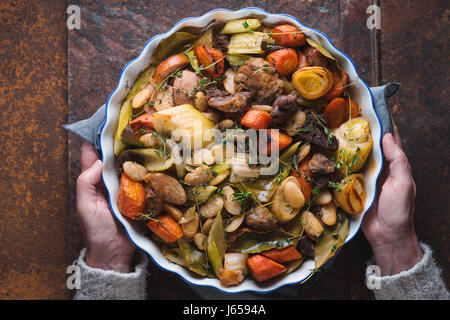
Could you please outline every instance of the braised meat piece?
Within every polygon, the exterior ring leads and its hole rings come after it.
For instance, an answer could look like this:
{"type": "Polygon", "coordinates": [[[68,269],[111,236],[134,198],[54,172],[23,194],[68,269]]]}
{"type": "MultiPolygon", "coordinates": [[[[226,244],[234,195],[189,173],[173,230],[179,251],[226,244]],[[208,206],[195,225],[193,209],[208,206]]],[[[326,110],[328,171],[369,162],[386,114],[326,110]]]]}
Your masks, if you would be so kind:
{"type": "Polygon", "coordinates": [[[226,54],[228,52],[228,48],[230,41],[230,37],[224,34],[215,34],[213,37],[213,47],[219,49],[222,53],[226,54]]]}
{"type": "Polygon", "coordinates": [[[313,174],[324,174],[333,173],[335,169],[336,162],[328,159],[326,156],[320,153],[315,153],[312,157],[308,163],[309,169],[313,174]]]}
{"type": "Polygon", "coordinates": [[[326,156],[320,153],[315,153],[312,157],[308,163],[308,167],[312,174],[312,177],[311,177],[313,185],[321,189],[328,186],[329,182],[331,181],[335,182],[339,180],[339,176],[335,170],[336,162],[328,159],[326,156]]]}
{"type": "Polygon", "coordinates": [[[176,105],[189,104],[194,105],[195,101],[193,92],[196,87],[202,78],[200,77],[193,72],[187,70],[183,70],[180,77],[175,77],[173,84],[173,103],[176,105]]]}
{"type": "Polygon", "coordinates": [[[338,142],[336,137],[330,133],[329,129],[325,125],[326,122],[319,116],[312,113],[314,112],[308,112],[306,116],[306,120],[304,125],[296,136],[296,140],[303,140],[327,150],[336,151],[338,147],[338,142]]]}
{"type": "Polygon", "coordinates": [[[145,187],[147,194],[148,200],[167,202],[171,204],[179,205],[183,205],[187,201],[187,197],[184,189],[178,181],[174,178],[168,175],[161,173],[149,173],[144,179],[147,183],[145,187]]]}
{"type": "Polygon", "coordinates": [[[322,54],[317,48],[313,47],[309,46],[311,47],[306,48],[303,52],[306,58],[308,66],[312,66],[327,67],[327,58],[324,56],[322,54]]]}
{"type": "Polygon", "coordinates": [[[143,187],[145,188],[146,196],[146,210],[148,214],[153,215],[157,215],[161,213],[163,209],[164,203],[164,201],[158,197],[157,193],[148,185],[147,184],[143,187]]]}
{"type": "Polygon", "coordinates": [[[209,94],[210,97],[208,101],[209,106],[223,112],[241,112],[245,111],[250,107],[251,103],[254,93],[252,92],[238,92],[233,95],[231,95],[224,91],[219,90],[215,90],[209,94]]]}
{"type": "Polygon", "coordinates": [[[249,58],[243,66],[239,68],[235,76],[236,89],[238,92],[247,91],[255,92],[255,99],[258,104],[270,104],[281,94],[286,83],[286,80],[280,79],[279,74],[275,72],[269,63],[265,60],[261,58],[249,58]]]}
{"type": "Polygon", "coordinates": [[[272,108],[271,115],[273,119],[273,123],[279,126],[284,126],[297,111],[298,107],[297,103],[298,93],[294,91],[288,95],[281,95],[276,98],[273,104],[272,108]]]}
{"type": "Polygon", "coordinates": [[[268,209],[264,208],[265,207],[261,207],[249,212],[246,216],[246,222],[247,226],[258,231],[268,231],[277,228],[277,223],[276,225],[275,219],[268,209]]]}
{"type": "Polygon", "coordinates": [[[314,258],[314,256],[315,242],[310,239],[307,237],[302,237],[299,242],[297,248],[304,258],[314,258]]]}
{"type": "Polygon", "coordinates": [[[339,174],[336,172],[328,174],[313,174],[311,178],[312,182],[314,186],[319,188],[320,189],[327,187],[330,181],[333,182],[339,182],[340,180],[339,174]]]}

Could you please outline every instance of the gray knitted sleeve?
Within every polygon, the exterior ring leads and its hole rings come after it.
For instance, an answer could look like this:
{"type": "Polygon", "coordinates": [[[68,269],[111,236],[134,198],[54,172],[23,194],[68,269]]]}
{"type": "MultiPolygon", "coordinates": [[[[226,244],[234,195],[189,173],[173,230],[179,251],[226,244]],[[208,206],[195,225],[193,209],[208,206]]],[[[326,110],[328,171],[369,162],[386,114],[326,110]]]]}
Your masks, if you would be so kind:
{"type": "Polygon", "coordinates": [[[86,249],[83,249],[76,263],[80,267],[81,273],[81,280],[80,289],[75,293],[74,300],[144,300],[146,297],[146,288],[147,268],[148,258],[146,254],[139,250],[139,261],[133,273],[121,273],[116,271],[93,268],[87,265],[85,261],[86,249]]]}
{"type": "Polygon", "coordinates": [[[424,253],[422,260],[409,270],[403,271],[396,275],[378,277],[366,270],[366,281],[371,284],[378,283],[379,287],[372,290],[377,300],[450,300],[450,295],[441,276],[442,271],[437,265],[432,256],[432,251],[430,247],[422,243],[419,243],[424,253]]]}

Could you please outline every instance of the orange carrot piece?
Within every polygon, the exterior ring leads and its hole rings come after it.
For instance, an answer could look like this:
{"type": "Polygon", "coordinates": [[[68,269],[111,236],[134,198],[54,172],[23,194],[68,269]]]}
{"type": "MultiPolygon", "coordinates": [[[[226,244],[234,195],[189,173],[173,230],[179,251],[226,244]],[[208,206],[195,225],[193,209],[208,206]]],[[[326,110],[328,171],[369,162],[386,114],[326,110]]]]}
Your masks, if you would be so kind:
{"type": "Polygon", "coordinates": [[[272,119],[271,115],[267,112],[262,110],[251,109],[246,112],[246,113],[241,120],[241,124],[246,127],[256,129],[254,130],[264,129],[268,128],[272,121],[272,119]]]}
{"type": "Polygon", "coordinates": [[[361,115],[359,104],[354,101],[350,99],[340,98],[334,98],[326,107],[323,112],[324,117],[326,120],[329,128],[337,128],[350,119],[351,114],[351,118],[355,118],[361,115]]]}
{"type": "Polygon", "coordinates": [[[146,114],[142,115],[130,122],[130,126],[133,130],[135,132],[139,132],[141,128],[142,129],[152,131],[154,131],[153,115],[149,114],[146,114]]]}
{"type": "Polygon", "coordinates": [[[291,137],[287,135],[282,133],[275,129],[268,129],[267,132],[269,141],[268,142],[265,149],[261,151],[265,154],[270,155],[271,153],[272,143],[278,144],[278,148],[280,152],[282,150],[284,149],[291,144],[292,140],[292,138],[291,137]]]}
{"type": "Polygon", "coordinates": [[[141,182],[135,181],[129,178],[124,172],[121,177],[119,193],[118,194],[117,204],[120,212],[129,218],[135,220],[140,220],[141,214],[145,207],[146,195],[144,187],[141,182]]]}
{"type": "Polygon", "coordinates": [[[287,271],[286,267],[260,254],[256,254],[247,259],[247,264],[250,272],[254,278],[258,281],[264,281],[275,277],[287,271]]]}
{"type": "Polygon", "coordinates": [[[348,116],[349,110],[347,101],[343,98],[335,98],[331,100],[324,110],[323,113],[324,117],[327,122],[328,127],[333,129],[339,127],[348,120],[348,116]]]}
{"type": "Polygon", "coordinates": [[[294,260],[301,259],[302,257],[301,252],[297,251],[292,245],[281,249],[275,248],[267,251],[261,252],[261,254],[270,259],[274,260],[275,262],[282,263],[288,262],[294,260]]]}
{"type": "Polygon", "coordinates": [[[224,61],[224,57],[221,51],[217,49],[201,44],[194,49],[194,53],[198,61],[199,65],[203,66],[202,74],[207,77],[212,79],[221,77],[223,75],[225,66],[224,61]]]}
{"type": "Polygon", "coordinates": [[[287,24],[283,24],[285,25],[280,25],[272,29],[271,31],[273,34],[272,36],[276,43],[284,47],[300,47],[306,43],[306,36],[297,28],[287,24]]]}
{"type": "Polygon", "coordinates": [[[183,231],[179,224],[172,218],[168,215],[161,216],[157,216],[156,220],[152,220],[147,223],[147,227],[153,232],[157,235],[163,240],[167,242],[175,242],[183,236],[183,231]]]}
{"type": "Polygon", "coordinates": [[[151,82],[155,85],[159,84],[163,81],[172,73],[181,68],[185,66],[189,63],[189,59],[184,53],[180,53],[167,58],[156,67],[154,75],[151,82]]]}
{"type": "MultiPolygon", "coordinates": [[[[351,109],[350,111],[351,113],[351,118],[355,118],[361,116],[361,110],[359,104],[354,101],[355,100],[349,99],[350,101],[351,106],[347,108],[347,112],[349,112],[349,109],[351,109]]],[[[348,115],[347,113],[347,122],[350,117],[349,113],[348,115]]]]}
{"type": "Polygon", "coordinates": [[[290,48],[286,48],[284,49],[276,50],[267,56],[267,60],[271,65],[275,67],[277,72],[282,75],[287,75],[296,69],[298,65],[298,57],[297,53],[294,49],[290,48]]]}
{"type": "Polygon", "coordinates": [[[339,97],[343,94],[344,90],[344,85],[345,87],[348,83],[348,74],[342,71],[342,80],[340,79],[338,74],[337,72],[333,72],[333,76],[334,80],[332,89],[324,96],[329,100],[333,100],[335,98],[339,97]]]}
{"type": "Polygon", "coordinates": [[[298,169],[300,173],[300,175],[297,171],[293,170],[291,171],[291,175],[297,178],[297,179],[299,183],[303,194],[305,198],[305,200],[310,200],[311,198],[311,193],[312,187],[311,182],[310,180],[312,176],[308,166],[309,159],[305,159],[299,164],[298,169]]]}

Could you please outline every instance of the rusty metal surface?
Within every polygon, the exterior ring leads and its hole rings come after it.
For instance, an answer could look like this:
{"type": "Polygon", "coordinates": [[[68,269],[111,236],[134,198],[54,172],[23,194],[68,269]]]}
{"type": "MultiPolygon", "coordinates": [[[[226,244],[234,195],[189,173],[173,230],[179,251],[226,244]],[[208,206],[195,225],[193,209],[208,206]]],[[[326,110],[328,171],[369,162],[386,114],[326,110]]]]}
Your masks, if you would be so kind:
{"type": "Polygon", "coordinates": [[[65,26],[65,3],[49,1],[2,1],[0,7],[0,108],[1,112],[0,123],[0,161],[0,299],[63,299],[69,297],[69,292],[66,288],[67,248],[67,225],[68,188],[67,135],[61,126],[67,120],[67,30],[65,26]]]}

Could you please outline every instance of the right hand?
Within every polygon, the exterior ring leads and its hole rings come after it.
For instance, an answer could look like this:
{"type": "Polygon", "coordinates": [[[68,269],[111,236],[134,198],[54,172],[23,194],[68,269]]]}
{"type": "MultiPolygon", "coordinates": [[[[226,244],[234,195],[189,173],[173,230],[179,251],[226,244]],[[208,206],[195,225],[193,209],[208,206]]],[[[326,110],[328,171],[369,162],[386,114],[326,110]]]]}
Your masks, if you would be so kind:
{"type": "Polygon", "coordinates": [[[382,141],[384,154],[389,163],[389,169],[382,172],[388,175],[384,182],[380,176],[380,182],[383,183],[382,188],[377,188],[380,193],[369,212],[365,217],[362,226],[363,232],[372,247],[376,264],[380,267],[382,275],[391,275],[412,268],[423,256],[414,228],[413,216],[416,188],[412,175],[408,160],[402,149],[397,127],[394,126],[394,136],[389,133],[384,136],[382,141]]]}

